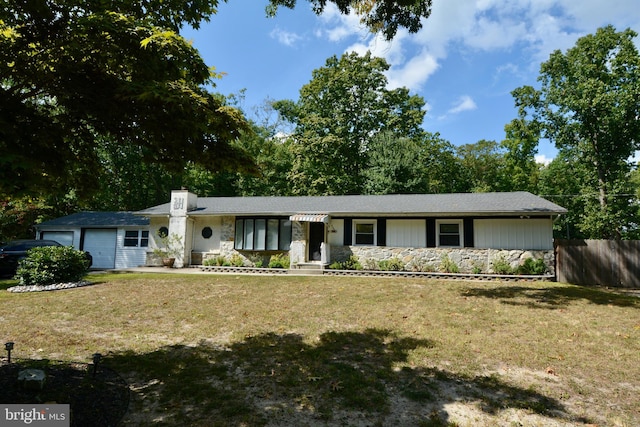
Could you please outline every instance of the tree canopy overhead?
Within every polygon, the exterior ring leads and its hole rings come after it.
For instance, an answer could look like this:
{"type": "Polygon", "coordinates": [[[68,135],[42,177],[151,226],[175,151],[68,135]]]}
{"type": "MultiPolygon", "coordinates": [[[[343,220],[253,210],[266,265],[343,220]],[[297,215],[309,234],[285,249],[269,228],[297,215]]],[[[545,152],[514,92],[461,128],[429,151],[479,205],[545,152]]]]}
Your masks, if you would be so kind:
{"type": "MultiPolygon", "coordinates": [[[[343,15],[355,12],[361,17],[361,21],[371,32],[383,34],[387,40],[391,40],[395,35],[400,27],[406,28],[409,32],[414,33],[422,28],[422,20],[430,17],[432,1],[428,0],[308,0],[312,5],[315,14],[321,14],[329,3],[334,3],[343,15]]],[[[294,8],[298,0],[270,0],[267,13],[272,16],[276,14],[278,7],[294,8]]]]}
{"type": "Polygon", "coordinates": [[[247,124],[239,111],[225,105],[224,99],[207,91],[205,85],[213,84],[215,75],[192,46],[176,32],[185,23],[196,26],[214,12],[215,1],[133,1],[97,2],[33,0],[29,2],[13,1],[0,10],[0,150],[3,154],[0,163],[0,193],[18,194],[36,189],[69,185],[81,190],[95,187],[98,167],[94,140],[99,137],[110,138],[122,144],[130,144],[147,148],[145,161],[157,162],[178,170],[189,159],[208,168],[252,168],[251,158],[233,146],[233,142],[247,124]]]}

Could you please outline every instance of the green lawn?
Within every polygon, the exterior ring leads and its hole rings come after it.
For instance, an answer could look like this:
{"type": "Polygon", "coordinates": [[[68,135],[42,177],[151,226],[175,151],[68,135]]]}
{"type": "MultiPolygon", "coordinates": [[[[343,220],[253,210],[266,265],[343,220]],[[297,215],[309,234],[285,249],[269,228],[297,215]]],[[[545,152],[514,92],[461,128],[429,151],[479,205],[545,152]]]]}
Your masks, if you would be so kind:
{"type": "MultiPolygon", "coordinates": [[[[202,275],[170,274],[102,274],[89,276],[96,285],[64,291],[16,294],[0,290],[0,339],[15,342],[14,358],[90,362],[93,352],[105,354],[104,365],[116,370],[131,386],[131,400],[123,425],[278,426],[330,425],[413,426],[566,426],[581,425],[640,426],[640,298],[601,289],[540,282],[474,282],[383,278],[202,275]]],[[[13,282],[3,281],[0,288],[5,288],[13,282]]]]}

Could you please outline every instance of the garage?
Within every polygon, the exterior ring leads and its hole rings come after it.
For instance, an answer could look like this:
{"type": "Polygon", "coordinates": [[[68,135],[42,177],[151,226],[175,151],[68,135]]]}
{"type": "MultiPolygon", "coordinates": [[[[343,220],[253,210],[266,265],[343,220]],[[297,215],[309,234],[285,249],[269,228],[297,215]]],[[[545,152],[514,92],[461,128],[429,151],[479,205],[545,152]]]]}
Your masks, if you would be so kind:
{"type": "Polygon", "coordinates": [[[74,246],[73,238],[74,234],[73,231],[46,231],[41,233],[40,238],[44,240],[53,240],[65,246],[74,246]]]}
{"type": "Polygon", "coordinates": [[[90,252],[93,259],[92,268],[101,269],[119,269],[135,267],[145,264],[148,247],[148,243],[149,219],[129,212],[94,212],[81,212],[43,222],[43,223],[36,225],[36,238],[54,240],[64,245],[71,245],[76,249],[90,252]]]}
{"type": "Polygon", "coordinates": [[[117,229],[86,229],[84,232],[84,242],[83,249],[91,254],[93,258],[93,263],[92,268],[100,268],[111,269],[115,268],[117,233],[117,229]]]}

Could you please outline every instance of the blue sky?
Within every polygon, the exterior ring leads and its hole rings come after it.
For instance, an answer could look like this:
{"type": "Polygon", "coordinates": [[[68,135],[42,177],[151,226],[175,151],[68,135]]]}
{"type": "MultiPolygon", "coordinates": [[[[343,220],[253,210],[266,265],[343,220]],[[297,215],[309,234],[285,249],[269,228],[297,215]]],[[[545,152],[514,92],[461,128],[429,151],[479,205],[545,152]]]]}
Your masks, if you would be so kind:
{"type": "MultiPolygon", "coordinates": [[[[384,57],[391,66],[387,74],[390,88],[404,86],[425,99],[428,107],[423,126],[427,131],[436,132],[455,145],[474,143],[482,139],[501,141],[504,137],[504,125],[517,116],[510,91],[522,85],[537,85],[540,64],[556,49],[565,50],[573,46],[578,38],[610,24],[621,30],[631,28],[640,33],[640,8],[637,0],[433,0],[432,14],[418,34],[410,34],[402,29],[390,43],[367,32],[356,16],[341,16],[334,7],[329,7],[322,16],[313,15],[306,0],[299,0],[296,10],[281,8],[275,18],[265,18],[266,0],[232,0],[221,4],[217,13],[198,30],[186,30],[182,34],[194,43],[208,65],[225,74],[216,84],[215,90],[227,95],[245,90],[243,108],[249,115],[266,100],[298,99],[300,88],[311,80],[312,71],[323,66],[328,57],[351,51],[363,53],[369,50],[376,56],[384,57]]],[[[551,159],[557,153],[551,144],[542,141],[539,147],[540,162],[551,159]]]]}

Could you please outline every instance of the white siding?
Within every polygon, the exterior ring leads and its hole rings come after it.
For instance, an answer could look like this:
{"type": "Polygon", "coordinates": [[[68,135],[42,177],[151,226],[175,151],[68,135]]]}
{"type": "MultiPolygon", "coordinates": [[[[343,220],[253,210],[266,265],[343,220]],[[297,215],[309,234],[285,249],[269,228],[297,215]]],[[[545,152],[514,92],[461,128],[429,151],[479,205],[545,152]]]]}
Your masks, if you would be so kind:
{"type": "MultiPolygon", "coordinates": [[[[146,252],[149,247],[124,247],[124,240],[126,229],[119,229],[117,233],[117,245],[115,261],[115,269],[130,268],[146,265],[146,252]]],[[[141,231],[147,228],[128,228],[128,230],[136,230],[141,231]]],[[[149,239],[151,242],[151,235],[149,239]]]]}
{"type": "Polygon", "coordinates": [[[386,246],[393,247],[426,247],[426,220],[387,220],[387,225],[386,246]]]}
{"type": "Polygon", "coordinates": [[[73,231],[45,231],[41,233],[41,240],[53,240],[65,246],[73,246],[74,242],[74,235],[73,231]]]}
{"type": "Polygon", "coordinates": [[[196,252],[219,252],[220,248],[221,232],[222,221],[220,217],[207,217],[196,219],[193,229],[193,246],[192,250],[196,252]],[[205,227],[211,228],[212,234],[210,238],[205,238],[202,236],[202,232],[205,227]]]}
{"type": "Polygon", "coordinates": [[[541,219],[483,219],[474,221],[474,246],[478,248],[501,249],[540,250],[548,250],[553,249],[553,243],[552,220],[549,218],[541,219]]]}
{"type": "Polygon", "coordinates": [[[330,245],[338,246],[342,246],[344,242],[344,219],[331,219],[331,220],[327,228],[328,231],[327,236],[327,240],[330,245]]]}

